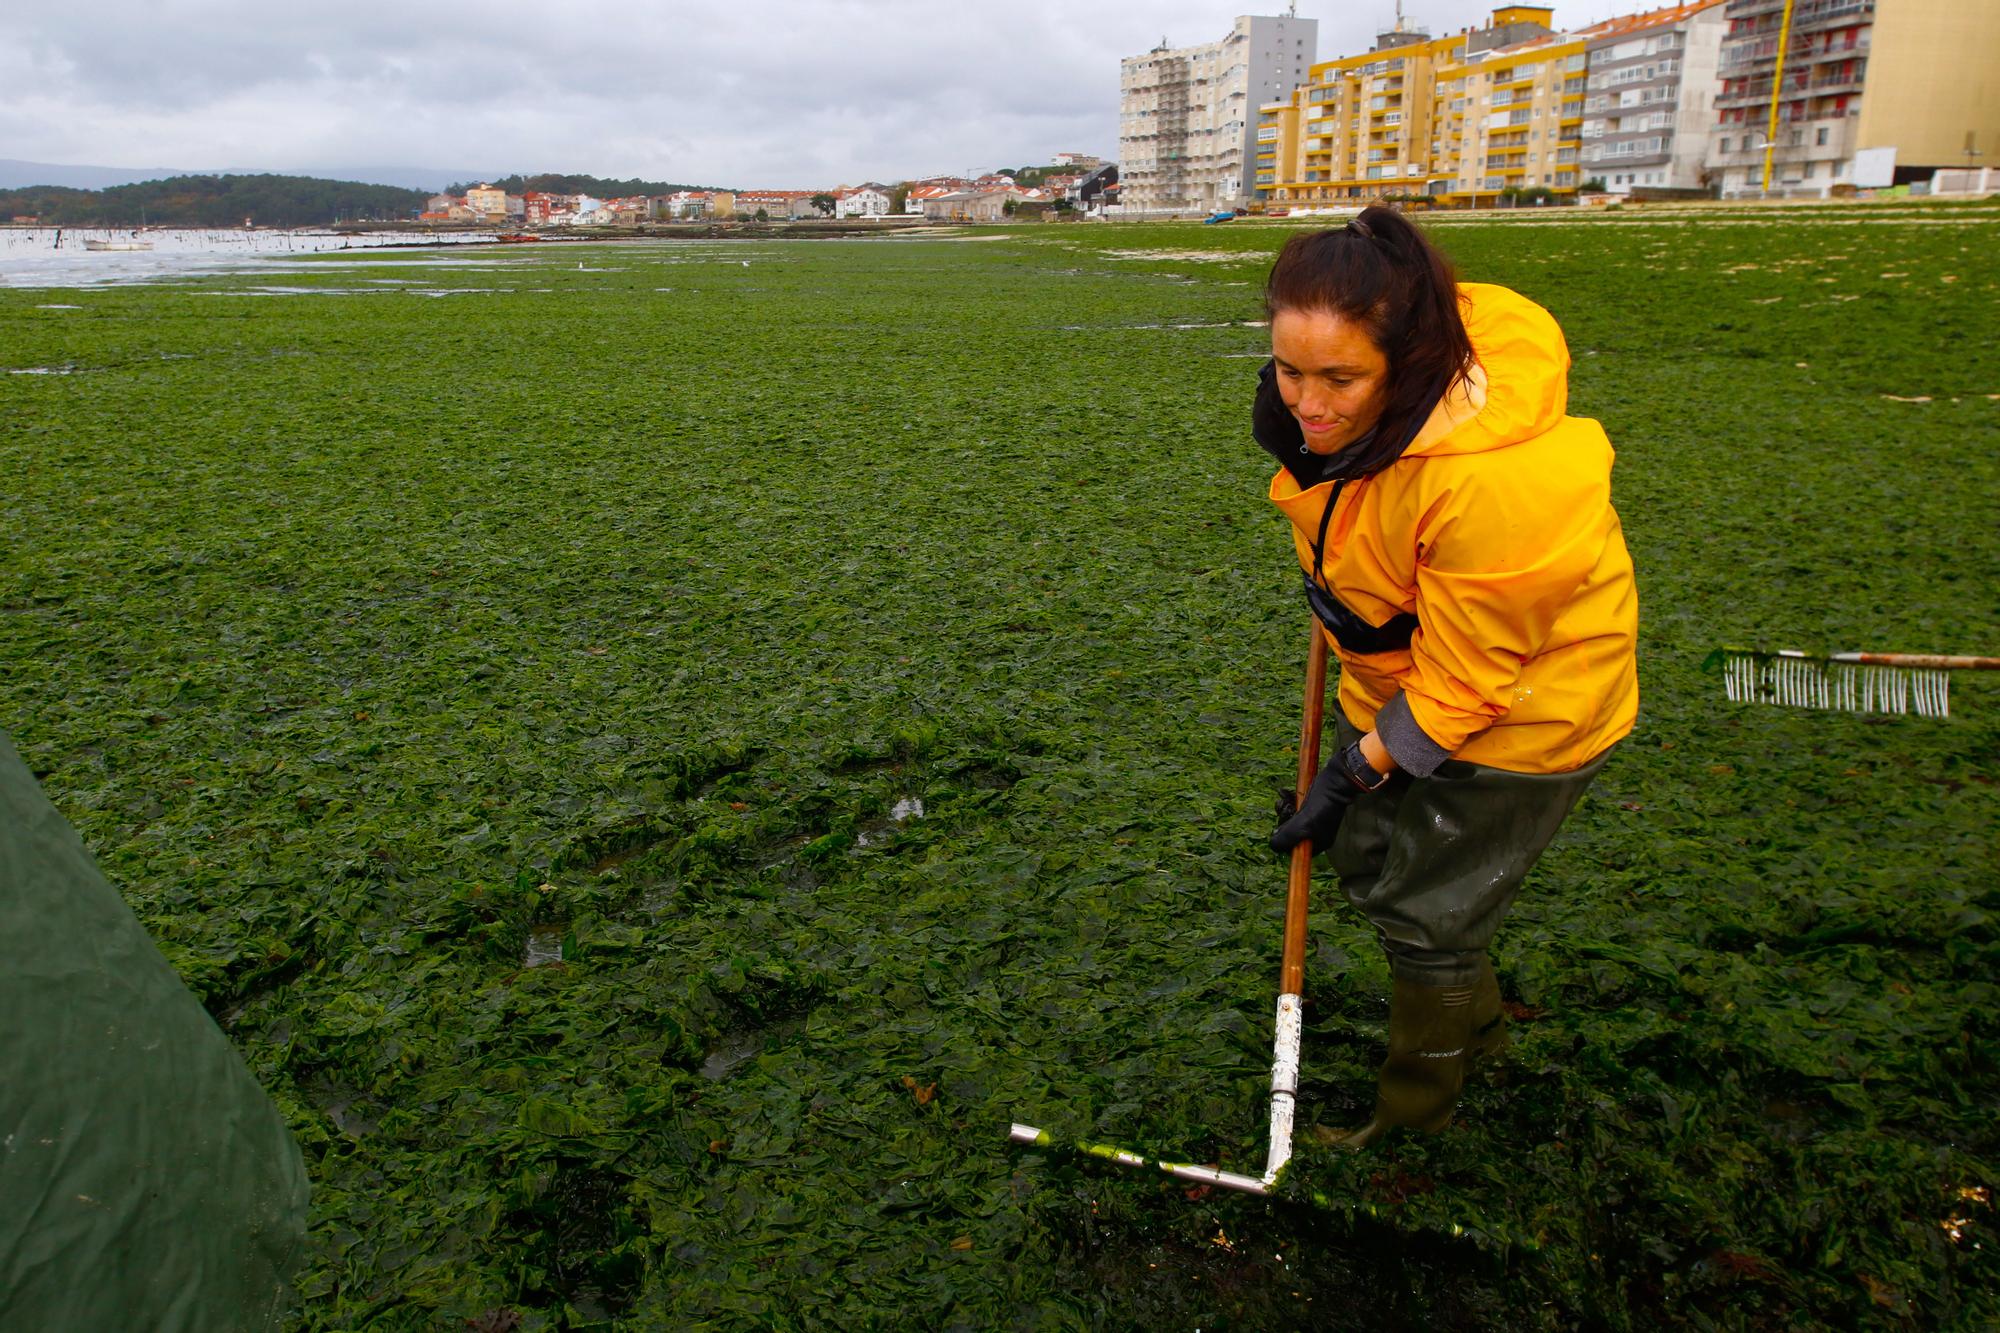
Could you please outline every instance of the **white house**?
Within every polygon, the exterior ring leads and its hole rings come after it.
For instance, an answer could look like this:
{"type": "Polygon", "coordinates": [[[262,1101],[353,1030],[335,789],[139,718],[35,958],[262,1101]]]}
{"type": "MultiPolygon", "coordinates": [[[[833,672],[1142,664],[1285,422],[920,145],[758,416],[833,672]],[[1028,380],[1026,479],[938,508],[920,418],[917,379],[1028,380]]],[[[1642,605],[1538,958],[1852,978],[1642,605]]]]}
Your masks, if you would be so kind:
{"type": "Polygon", "coordinates": [[[890,212],[891,199],[887,188],[874,182],[850,189],[844,189],[836,192],[836,215],[840,217],[883,217],[890,212]]]}

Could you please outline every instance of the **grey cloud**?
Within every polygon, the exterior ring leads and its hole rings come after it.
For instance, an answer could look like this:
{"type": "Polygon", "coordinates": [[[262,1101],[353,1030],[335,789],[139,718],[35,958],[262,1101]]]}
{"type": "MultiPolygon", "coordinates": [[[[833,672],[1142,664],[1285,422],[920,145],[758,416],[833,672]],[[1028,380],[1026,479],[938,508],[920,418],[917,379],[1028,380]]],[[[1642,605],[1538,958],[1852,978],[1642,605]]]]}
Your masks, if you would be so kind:
{"type": "MultiPolygon", "coordinates": [[[[1067,5],[1050,0],[935,6],[904,0],[774,0],[761,4],[522,3],[499,0],[286,6],[223,0],[165,5],[139,0],[101,0],[89,6],[46,5],[14,15],[0,37],[0,69],[11,91],[0,107],[0,138],[12,156],[50,161],[288,164],[369,161],[486,161],[501,170],[563,169],[722,183],[805,186],[1015,163],[1065,149],[1115,154],[1118,60],[1167,36],[1177,45],[1220,38],[1237,8],[1194,3],[1067,5]]],[[[1361,7],[1324,0],[1320,9],[1322,57],[1361,50],[1393,10],[1389,0],[1361,7]]],[[[1441,0],[1427,16],[1437,30],[1478,20],[1485,6],[1441,0]]]]}

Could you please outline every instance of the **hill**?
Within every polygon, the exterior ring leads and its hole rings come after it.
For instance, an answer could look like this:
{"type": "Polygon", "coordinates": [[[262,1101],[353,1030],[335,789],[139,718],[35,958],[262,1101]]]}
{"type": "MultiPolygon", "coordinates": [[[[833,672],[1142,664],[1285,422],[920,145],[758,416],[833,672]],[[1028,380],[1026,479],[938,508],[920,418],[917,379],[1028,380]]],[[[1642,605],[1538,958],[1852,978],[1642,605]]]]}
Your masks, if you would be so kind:
{"type": "Polygon", "coordinates": [[[20,189],[35,186],[58,186],[92,190],[182,176],[261,175],[285,175],[431,191],[443,182],[468,175],[462,164],[454,169],[441,167],[298,164],[253,167],[228,165],[124,167],[89,164],[60,164],[0,158],[0,190],[20,189]]]}
{"type": "Polygon", "coordinates": [[[447,187],[444,193],[463,194],[468,187],[484,183],[515,194],[531,191],[559,194],[585,194],[598,198],[615,198],[643,195],[664,195],[686,190],[727,190],[729,186],[695,185],[633,178],[620,180],[578,174],[548,173],[525,175],[519,173],[500,178],[482,178],[456,182],[447,187]]]}
{"type": "Polygon", "coordinates": [[[248,219],[265,226],[308,226],[358,220],[391,220],[412,217],[428,197],[422,191],[308,177],[269,175],[195,175],[89,190],[50,185],[0,191],[0,217],[32,215],[49,224],[68,226],[123,226],[149,224],[197,227],[236,227],[248,219]]]}

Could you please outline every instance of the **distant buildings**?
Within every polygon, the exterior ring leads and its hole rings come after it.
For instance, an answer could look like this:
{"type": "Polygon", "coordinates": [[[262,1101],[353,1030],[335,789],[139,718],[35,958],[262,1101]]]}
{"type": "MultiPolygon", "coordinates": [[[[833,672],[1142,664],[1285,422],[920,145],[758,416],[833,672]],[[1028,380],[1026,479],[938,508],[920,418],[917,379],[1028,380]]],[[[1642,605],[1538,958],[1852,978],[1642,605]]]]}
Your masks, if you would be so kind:
{"type": "Polygon", "coordinates": [[[1271,203],[1351,206],[1386,197],[1472,207],[1523,197],[1573,198],[1591,181],[1611,195],[1645,191],[1752,196],[1764,193],[1763,164],[1775,89],[1779,122],[1769,189],[1778,194],[1824,196],[1846,186],[1884,186],[1974,164],[2000,140],[2000,84],[1989,68],[2000,47],[2000,3],[1960,4],[1953,0],[1794,0],[1781,84],[1777,70],[1785,0],[1688,0],[1562,32],[1548,6],[1503,5],[1482,26],[1439,37],[1396,23],[1366,53],[1315,63],[1300,89],[1259,109],[1252,184],[1271,203]]]}
{"type": "Polygon", "coordinates": [[[472,212],[476,220],[492,223],[504,222],[508,215],[506,191],[483,183],[467,190],[464,199],[465,206],[472,212]]]}
{"type": "Polygon", "coordinates": [[[1319,63],[1289,100],[1260,107],[1255,182],[1265,198],[1283,202],[1330,203],[1423,195],[1442,203],[1489,204],[1531,188],[1574,193],[1579,184],[1589,37],[1553,32],[1547,6],[1510,5],[1495,9],[1488,25],[1440,38],[1401,25],[1379,34],[1371,52],[1319,63]]]}
{"type": "Polygon", "coordinates": [[[1795,0],[1777,95],[1776,141],[1768,140],[1784,0],[1727,0],[1719,65],[1721,83],[1708,158],[1724,198],[1762,194],[1766,145],[1770,147],[1772,189],[1791,194],[1825,194],[1842,185],[1869,187],[1928,177],[1937,169],[1992,165],[2000,144],[2000,81],[1993,70],[2000,59],[2000,7],[1989,0],[1795,0]]]}
{"type": "Polygon", "coordinates": [[[1259,106],[1289,97],[1316,61],[1317,20],[1285,16],[1238,16],[1228,35],[1216,42],[1181,48],[1161,46],[1121,61],[1119,162],[1124,206],[1138,209],[1203,209],[1247,203],[1256,193],[1254,158],[1259,106]]]}
{"type": "Polygon", "coordinates": [[[751,220],[876,219],[898,216],[938,217],[954,221],[995,221],[1014,214],[1024,205],[1093,211],[1116,198],[1118,167],[1081,154],[1065,153],[1077,169],[1069,174],[1032,172],[1039,184],[1025,186],[1003,171],[975,177],[939,176],[892,185],[874,181],[819,190],[676,191],[669,194],[597,199],[587,195],[532,191],[513,196],[486,182],[469,188],[463,195],[430,195],[419,217],[421,221],[491,226],[518,225],[537,230],[576,226],[635,227],[654,222],[751,220]]]}
{"type": "Polygon", "coordinates": [[[1688,3],[1606,21],[1587,30],[1588,76],[1583,127],[1583,175],[1604,180],[1609,193],[1627,194],[1637,187],[1696,191],[1705,187],[1710,125],[1714,117],[1718,54],[1726,26],[1720,0],[1694,0],[1688,3]]]}
{"type": "Polygon", "coordinates": [[[842,218],[887,216],[891,209],[892,187],[871,182],[857,187],[843,187],[833,192],[836,202],[836,215],[842,218]]]}
{"type": "Polygon", "coordinates": [[[997,222],[1006,219],[1009,194],[1006,190],[970,188],[930,194],[922,201],[923,216],[933,220],[956,222],[997,222]]]}

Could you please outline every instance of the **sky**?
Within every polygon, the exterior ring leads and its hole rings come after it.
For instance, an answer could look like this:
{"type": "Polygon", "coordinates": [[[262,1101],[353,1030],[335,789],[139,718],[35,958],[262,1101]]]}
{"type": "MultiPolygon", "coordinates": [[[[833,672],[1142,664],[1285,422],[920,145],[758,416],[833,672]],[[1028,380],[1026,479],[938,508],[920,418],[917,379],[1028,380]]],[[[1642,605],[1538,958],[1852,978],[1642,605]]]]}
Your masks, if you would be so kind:
{"type": "MultiPolygon", "coordinates": [[[[344,0],[337,4],[242,3],[238,0],[97,0],[81,5],[14,0],[0,34],[0,155],[42,163],[311,171],[342,166],[423,166],[474,174],[555,171],[738,187],[810,188],[1041,163],[1060,150],[1116,157],[1118,60],[1158,44],[1186,45],[1221,39],[1236,13],[1284,10],[1182,1],[1012,0],[937,5],[901,0],[752,0],[748,3],[575,0],[344,0]]],[[[1300,16],[1319,19],[1319,59],[1361,52],[1394,17],[1393,0],[1325,0],[1298,5],[1300,16]]],[[[1489,8],[1478,0],[1405,0],[1409,18],[1437,33],[1479,23],[1489,8]]],[[[1574,0],[1555,9],[1558,26],[1571,27],[1649,6],[1644,0],[1574,0]]]]}

